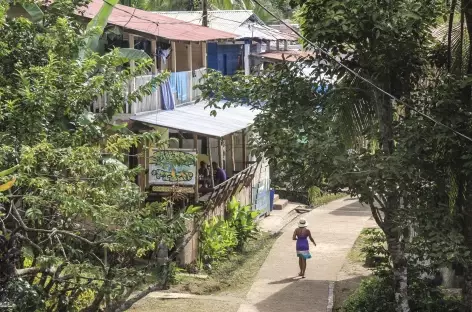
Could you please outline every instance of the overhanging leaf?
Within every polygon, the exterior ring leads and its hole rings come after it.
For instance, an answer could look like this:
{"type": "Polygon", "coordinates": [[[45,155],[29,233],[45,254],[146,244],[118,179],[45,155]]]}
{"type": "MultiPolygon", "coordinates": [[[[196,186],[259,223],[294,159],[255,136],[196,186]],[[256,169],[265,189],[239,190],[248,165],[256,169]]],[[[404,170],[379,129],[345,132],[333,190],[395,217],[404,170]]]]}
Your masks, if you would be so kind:
{"type": "Polygon", "coordinates": [[[16,171],[19,166],[17,165],[13,167],[5,170],[4,171],[0,171],[0,177],[2,177],[7,176],[11,174],[15,171],[16,171]]]}
{"type": "Polygon", "coordinates": [[[8,190],[12,187],[13,187],[14,184],[16,180],[16,178],[13,178],[12,180],[4,184],[1,184],[0,187],[0,192],[3,192],[8,190]]]}
{"type": "MultiPolygon", "coordinates": [[[[94,34],[89,36],[86,40],[85,48],[89,48],[93,51],[97,51],[98,49],[100,36],[102,35],[105,28],[107,24],[108,19],[112,12],[114,7],[118,2],[118,0],[109,0],[104,2],[100,10],[88,24],[86,29],[88,32],[93,30],[94,34]]],[[[82,59],[85,52],[84,48],[80,53],[80,56],[82,59]]]]}
{"type": "Polygon", "coordinates": [[[43,19],[44,14],[41,9],[37,4],[33,3],[26,3],[22,5],[23,7],[31,17],[31,19],[33,22],[37,22],[43,19]]]}
{"type": "Polygon", "coordinates": [[[120,48],[119,51],[120,56],[121,56],[129,60],[137,60],[150,59],[150,57],[147,53],[142,50],[140,50],[129,48],[120,48]]]}

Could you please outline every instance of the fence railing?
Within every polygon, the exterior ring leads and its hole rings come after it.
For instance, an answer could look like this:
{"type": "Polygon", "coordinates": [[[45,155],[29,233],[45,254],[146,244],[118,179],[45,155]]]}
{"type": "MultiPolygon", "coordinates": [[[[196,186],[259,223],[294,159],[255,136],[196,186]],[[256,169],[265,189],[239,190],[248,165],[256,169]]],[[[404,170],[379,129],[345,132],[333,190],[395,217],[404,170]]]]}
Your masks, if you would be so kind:
{"type": "MultiPolygon", "coordinates": [[[[192,102],[200,98],[202,92],[194,87],[201,83],[201,79],[206,72],[206,68],[202,68],[191,71],[177,72],[172,72],[170,76],[169,83],[170,89],[172,90],[173,102],[176,106],[192,102]]],[[[137,114],[147,112],[162,110],[162,100],[161,87],[157,86],[152,90],[151,94],[142,97],[142,99],[131,103],[127,101],[123,102],[122,113],[125,114],[137,114]]],[[[129,93],[150,82],[154,75],[143,75],[134,78],[131,82],[122,88],[126,98],[129,93]]],[[[91,106],[91,112],[100,112],[104,110],[108,102],[107,94],[105,93],[94,101],[91,106]]]]}

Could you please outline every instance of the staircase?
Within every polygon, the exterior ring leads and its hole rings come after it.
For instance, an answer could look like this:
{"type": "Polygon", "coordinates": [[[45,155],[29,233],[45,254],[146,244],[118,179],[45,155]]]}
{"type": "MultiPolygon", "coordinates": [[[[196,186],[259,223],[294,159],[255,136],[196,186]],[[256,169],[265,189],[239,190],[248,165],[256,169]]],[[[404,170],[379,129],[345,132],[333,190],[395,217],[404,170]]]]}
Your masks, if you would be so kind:
{"type": "Polygon", "coordinates": [[[280,199],[279,195],[275,193],[274,198],[273,210],[281,210],[285,208],[288,205],[289,201],[285,199],[280,199]]]}

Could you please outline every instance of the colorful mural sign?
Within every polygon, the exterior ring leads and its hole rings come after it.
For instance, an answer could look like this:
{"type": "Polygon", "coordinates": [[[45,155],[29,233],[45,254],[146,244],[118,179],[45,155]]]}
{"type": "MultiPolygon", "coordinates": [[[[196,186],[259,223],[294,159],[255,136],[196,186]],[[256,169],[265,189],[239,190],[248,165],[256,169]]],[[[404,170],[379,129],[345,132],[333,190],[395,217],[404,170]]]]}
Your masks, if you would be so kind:
{"type": "Polygon", "coordinates": [[[149,185],[160,185],[171,186],[175,185],[182,186],[193,186],[196,184],[197,166],[197,153],[193,150],[171,149],[167,150],[155,150],[151,158],[149,169],[149,185]]]}

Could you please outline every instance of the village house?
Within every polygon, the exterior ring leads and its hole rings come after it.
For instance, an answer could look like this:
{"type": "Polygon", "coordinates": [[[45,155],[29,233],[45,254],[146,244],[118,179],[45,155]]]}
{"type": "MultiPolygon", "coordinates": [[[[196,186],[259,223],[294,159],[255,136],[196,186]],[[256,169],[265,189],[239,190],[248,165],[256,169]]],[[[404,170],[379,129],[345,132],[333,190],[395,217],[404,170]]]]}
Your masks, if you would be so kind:
{"type": "MultiPolygon", "coordinates": [[[[248,136],[257,112],[243,106],[234,107],[219,111],[216,116],[212,116],[204,101],[196,103],[202,96],[195,86],[203,82],[202,78],[210,65],[226,74],[232,74],[237,69],[232,65],[241,61],[236,53],[229,53],[233,47],[239,47],[235,42],[244,39],[240,35],[230,32],[202,26],[161,14],[157,14],[122,5],[116,5],[108,18],[106,30],[100,39],[99,51],[104,53],[115,47],[143,50],[152,58],[153,64],[149,74],[133,78],[124,89],[125,94],[130,93],[150,81],[152,77],[164,71],[170,71],[170,79],[153,90],[151,94],[135,102],[123,103],[122,112],[113,117],[116,122],[126,122],[133,131],[159,130],[165,138],[173,138],[166,151],[167,155],[182,153],[196,155],[197,161],[182,168],[173,168],[172,172],[180,171],[180,176],[186,175],[190,179],[176,180],[165,173],[166,169],[157,156],[160,152],[149,146],[141,146],[131,150],[127,165],[134,167],[139,165],[145,169],[136,181],[143,191],[148,192],[148,201],[154,201],[169,195],[177,184],[181,193],[186,193],[187,203],[196,203],[212,209],[212,215],[224,215],[227,201],[233,196],[265,214],[269,212],[269,192],[270,184],[268,162],[255,162],[248,148],[248,136]],[[218,185],[203,186],[199,184],[198,169],[201,160],[208,164],[215,162],[227,172],[228,180],[218,185]],[[225,64],[221,67],[214,65],[218,57],[212,52],[215,47],[224,52],[225,64]]],[[[88,6],[77,10],[77,17],[87,23],[96,16],[104,4],[104,0],[93,0],[88,6]]],[[[198,237],[196,234],[182,253],[180,259],[182,264],[191,263],[197,259],[198,237]]],[[[103,95],[90,104],[90,112],[97,113],[103,111],[107,105],[107,94],[103,95]]],[[[27,16],[26,12],[20,7],[16,7],[11,16],[27,16]]],[[[131,72],[135,66],[135,61],[129,61],[129,67],[131,72]]],[[[244,66],[248,67],[248,54],[246,54],[244,66]]],[[[193,224],[189,223],[187,227],[191,228],[193,224]]]]}
{"type": "MultiPolygon", "coordinates": [[[[215,11],[207,11],[208,27],[213,29],[232,33],[236,35],[234,42],[212,42],[208,44],[207,55],[208,53],[208,68],[217,69],[225,75],[232,75],[238,70],[244,70],[245,74],[250,74],[254,68],[256,70],[261,63],[257,58],[252,59],[250,56],[272,51],[287,51],[290,45],[297,41],[297,37],[292,34],[283,32],[268,26],[251,10],[219,10],[215,11]]],[[[171,12],[154,12],[159,15],[170,17],[183,21],[197,25],[202,25],[203,11],[173,11],[171,12]]]]}

